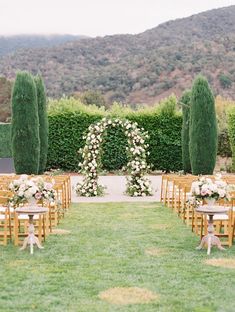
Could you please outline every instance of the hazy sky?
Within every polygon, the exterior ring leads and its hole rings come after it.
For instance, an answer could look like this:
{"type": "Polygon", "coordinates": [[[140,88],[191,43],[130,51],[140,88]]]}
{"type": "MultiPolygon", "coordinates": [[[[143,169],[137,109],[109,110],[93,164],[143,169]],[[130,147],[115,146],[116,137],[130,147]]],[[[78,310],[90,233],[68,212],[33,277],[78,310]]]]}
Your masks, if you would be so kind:
{"type": "Polygon", "coordinates": [[[235,4],[235,0],[231,1],[227,0],[0,0],[0,34],[37,33],[60,33],[79,34],[91,36],[101,36],[122,33],[138,33],[154,27],[163,22],[169,20],[187,16],[214,8],[218,8],[235,4]]]}

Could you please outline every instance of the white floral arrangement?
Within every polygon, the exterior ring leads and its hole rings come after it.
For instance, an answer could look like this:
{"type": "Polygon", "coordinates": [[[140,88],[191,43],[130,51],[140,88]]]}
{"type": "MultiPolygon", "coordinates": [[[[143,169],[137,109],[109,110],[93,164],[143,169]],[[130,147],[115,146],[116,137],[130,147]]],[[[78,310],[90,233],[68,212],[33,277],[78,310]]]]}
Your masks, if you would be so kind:
{"type": "Polygon", "coordinates": [[[201,200],[206,199],[213,199],[217,200],[222,199],[229,200],[229,194],[231,190],[231,185],[229,185],[224,181],[221,179],[221,175],[216,175],[214,181],[210,178],[205,177],[201,177],[196,181],[193,182],[191,188],[191,195],[190,199],[191,203],[193,203],[198,204],[201,200]]]}
{"type": "Polygon", "coordinates": [[[38,201],[43,200],[45,200],[49,202],[54,202],[55,198],[55,192],[53,189],[53,183],[51,183],[44,181],[42,177],[35,177],[31,178],[30,179],[28,175],[21,175],[19,179],[14,180],[9,184],[9,188],[14,194],[10,201],[13,205],[17,205],[28,202],[32,199],[34,199],[38,201]]]}
{"type": "Polygon", "coordinates": [[[76,185],[75,190],[78,196],[84,196],[88,197],[95,196],[100,196],[104,195],[105,187],[98,183],[98,173],[100,161],[100,149],[103,141],[102,136],[105,131],[108,127],[115,127],[120,126],[123,128],[128,140],[127,152],[130,160],[127,165],[127,168],[131,176],[127,178],[127,188],[126,193],[131,196],[145,196],[152,195],[152,189],[149,180],[144,176],[149,168],[146,161],[146,148],[149,146],[145,142],[148,136],[144,129],[139,130],[137,123],[133,123],[127,120],[115,119],[108,119],[104,118],[99,122],[89,126],[87,136],[83,138],[86,140],[85,146],[82,152],[83,161],[80,165],[84,176],[84,180],[76,185]]]}

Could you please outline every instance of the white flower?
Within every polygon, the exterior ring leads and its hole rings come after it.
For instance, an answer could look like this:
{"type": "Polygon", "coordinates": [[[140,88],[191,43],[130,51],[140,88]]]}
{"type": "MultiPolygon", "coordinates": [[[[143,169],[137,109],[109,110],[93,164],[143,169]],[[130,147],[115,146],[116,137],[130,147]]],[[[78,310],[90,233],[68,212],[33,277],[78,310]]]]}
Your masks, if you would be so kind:
{"type": "Polygon", "coordinates": [[[19,191],[18,194],[18,196],[23,197],[24,196],[24,192],[23,191],[19,191]]]}
{"type": "Polygon", "coordinates": [[[20,176],[20,180],[24,181],[28,179],[28,175],[24,174],[20,176]]]}
{"type": "Polygon", "coordinates": [[[222,189],[219,189],[218,191],[219,197],[223,198],[224,196],[225,198],[226,192],[226,191],[222,189]]]}

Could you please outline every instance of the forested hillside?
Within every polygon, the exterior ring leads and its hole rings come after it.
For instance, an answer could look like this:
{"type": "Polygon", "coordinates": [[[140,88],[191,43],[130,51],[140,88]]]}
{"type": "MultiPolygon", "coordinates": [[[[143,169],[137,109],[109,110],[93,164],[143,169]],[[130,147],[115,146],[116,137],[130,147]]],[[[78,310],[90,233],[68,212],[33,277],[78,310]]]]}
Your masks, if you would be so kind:
{"type": "Polygon", "coordinates": [[[85,36],[63,35],[16,35],[12,36],[0,36],[0,56],[1,56],[17,51],[21,49],[30,48],[36,48],[49,47],[53,46],[60,45],[66,42],[80,39],[85,38],[85,36]]]}
{"type": "Polygon", "coordinates": [[[128,103],[152,103],[174,92],[177,96],[186,88],[190,86],[193,78],[199,73],[206,75],[216,94],[235,98],[235,5],[225,8],[213,10],[181,19],[164,23],[155,28],[136,35],[119,35],[93,38],[74,41],[52,47],[20,50],[11,55],[0,58],[0,74],[13,79],[17,70],[28,70],[35,74],[40,70],[45,80],[49,96],[58,97],[64,94],[69,95],[86,90],[98,90],[102,92],[109,103],[116,100],[128,103]]]}

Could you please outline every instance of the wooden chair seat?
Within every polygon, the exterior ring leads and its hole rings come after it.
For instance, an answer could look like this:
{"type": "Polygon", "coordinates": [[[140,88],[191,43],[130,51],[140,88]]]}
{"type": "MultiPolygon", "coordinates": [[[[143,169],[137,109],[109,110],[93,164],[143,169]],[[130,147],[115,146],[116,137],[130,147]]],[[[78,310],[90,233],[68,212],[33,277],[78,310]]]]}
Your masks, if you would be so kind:
{"type": "Polygon", "coordinates": [[[14,212],[14,208],[10,207],[8,208],[9,207],[0,206],[0,212],[5,212],[7,208],[11,213],[13,213],[14,212]]]}

